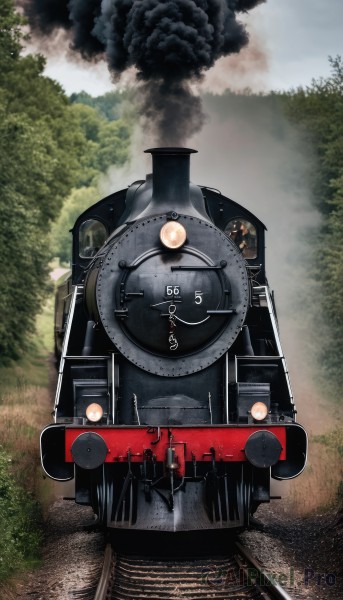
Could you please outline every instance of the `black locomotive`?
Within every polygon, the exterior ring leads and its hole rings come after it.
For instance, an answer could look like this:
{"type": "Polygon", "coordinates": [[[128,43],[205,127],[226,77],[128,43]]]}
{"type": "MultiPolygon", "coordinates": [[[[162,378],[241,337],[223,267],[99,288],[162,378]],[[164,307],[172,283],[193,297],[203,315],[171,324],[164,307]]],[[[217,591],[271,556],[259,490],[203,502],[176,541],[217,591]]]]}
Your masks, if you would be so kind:
{"type": "Polygon", "coordinates": [[[161,148],[148,150],[153,156],[153,174],[105,198],[79,216],[73,229],[72,273],[58,286],[55,321],[56,350],[60,360],[55,406],[55,422],[43,430],[41,437],[42,467],[51,478],[62,481],[75,478],[75,501],[92,507],[100,522],[119,537],[166,533],[176,538],[180,534],[215,532],[246,527],[259,504],[270,500],[270,479],[290,479],[301,473],[306,462],[307,438],[304,429],[295,422],[295,410],[286,365],[280,343],[273,298],[266,281],[264,247],[265,226],[254,215],[216,190],[190,184],[189,174],[191,149],[161,148]]]}

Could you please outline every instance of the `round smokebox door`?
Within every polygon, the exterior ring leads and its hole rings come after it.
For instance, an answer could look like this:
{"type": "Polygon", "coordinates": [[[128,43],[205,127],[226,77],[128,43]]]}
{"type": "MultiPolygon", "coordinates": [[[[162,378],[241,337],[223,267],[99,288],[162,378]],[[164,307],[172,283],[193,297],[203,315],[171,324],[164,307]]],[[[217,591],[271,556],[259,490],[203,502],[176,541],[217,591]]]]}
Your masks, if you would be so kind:
{"type": "Polygon", "coordinates": [[[178,220],[187,231],[186,243],[178,250],[169,250],[163,247],[160,238],[161,229],[168,220],[165,214],[136,222],[126,229],[119,238],[113,240],[96,276],[96,300],[99,319],[110,339],[121,354],[140,368],[161,376],[176,377],[203,370],[221,357],[234,342],[243,325],[249,302],[249,286],[246,265],[237,246],[227,238],[223,232],[209,222],[179,214],[178,220]]]}
{"type": "Polygon", "coordinates": [[[172,353],[179,355],[187,354],[209,344],[227,322],[227,316],[213,315],[208,312],[226,308],[226,300],[224,280],[220,272],[206,269],[211,262],[195,252],[184,251],[170,256],[159,253],[142,261],[137,268],[128,273],[123,284],[127,301],[128,317],[122,321],[122,327],[130,338],[144,348],[157,354],[168,355],[172,353]],[[187,267],[186,271],[181,269],[187,267]]]}

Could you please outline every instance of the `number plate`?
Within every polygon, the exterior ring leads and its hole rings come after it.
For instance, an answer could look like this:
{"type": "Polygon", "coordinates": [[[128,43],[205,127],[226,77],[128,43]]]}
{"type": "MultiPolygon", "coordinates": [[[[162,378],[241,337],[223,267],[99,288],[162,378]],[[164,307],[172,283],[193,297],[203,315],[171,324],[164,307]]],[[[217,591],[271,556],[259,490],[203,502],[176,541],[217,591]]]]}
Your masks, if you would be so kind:
{"type": "Polygon", "coordinates": [[[181,290],[179,285],[169,285],[165,286],[165,298],[168,299],[180,299],[181,295],[181,290]]]}

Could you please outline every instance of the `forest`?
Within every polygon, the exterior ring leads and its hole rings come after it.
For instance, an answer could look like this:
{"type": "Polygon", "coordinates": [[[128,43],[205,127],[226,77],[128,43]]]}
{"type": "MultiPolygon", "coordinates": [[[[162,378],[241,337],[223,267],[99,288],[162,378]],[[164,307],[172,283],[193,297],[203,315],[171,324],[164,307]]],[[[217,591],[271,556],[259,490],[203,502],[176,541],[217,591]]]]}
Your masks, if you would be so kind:
{"type": "MultiPolygon", "coordinates": [[[[110,167],[126,165],[130,159],[130,144],[137,119],[132,90],[124,92],[114,91],[95,98],[84,92],[68,97],[60,85],[44,75],[45,59],[41,54],[26,54],[22,52],[26,40],[21,16],[14,11],[12,0],[2,0],[0,10],[0,247],[2,260],[0,274],[0,370],[16,364],[29,350],[42,307],[53,294],[53,288],[49,275],[51,260],[57,257],[62,264],[68,265],[70,257],[70,229],[78,214],[100,198],[99,183],[110,167]]],[[[247,92],[248,101],[267,106],[274,105],[301,138],[301,148],[306,166],[309,196],[313,208],[320,216],[317,226],[309,235],[307,261],[307,303],[303,307],[310,324],[310,335],[317,348],[318,382],[334,402],[339,402],[342,379],[341,357],[343,350],[343,260],[343,60],[339,56],[330,58],[331,76],[314,81],[307,87],[255,96],[252,92],[247,92]]],[[[7,458],[1,455],[2,472],[7,472],[7,458]]],[[[9,495],[13,485],[6,474],[5,483],[9,495]]],[[[234,94],[239,102],[247,100],[238,94],[234,94]]],[[[5,509],[0,497],[0,512],[5,509]]],[[[0,382],[0,404],[2,404],[2,391],[0,382]]],[[[214,95],[208,102],[217,103],[214,95]]]]}

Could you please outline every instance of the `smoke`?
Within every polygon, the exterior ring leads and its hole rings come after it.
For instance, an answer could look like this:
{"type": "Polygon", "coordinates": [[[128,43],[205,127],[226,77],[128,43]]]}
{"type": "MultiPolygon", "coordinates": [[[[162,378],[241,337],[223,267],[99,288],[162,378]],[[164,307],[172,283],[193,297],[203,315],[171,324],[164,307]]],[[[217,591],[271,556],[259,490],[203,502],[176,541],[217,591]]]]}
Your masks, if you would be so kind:
{"type": "Polygon", "coordinates": [[[320,225],[320,216],[313,207],[310,192],[310,163],[300,134],[286,119],[276,96],[250,95],[227,93],[220,96],[207,94],[204,99],[204,105],[209,117],[202,131],[191,140],[191,147],[197,148],[199,153],[193,156],[191,162],[191,179],[194,183],[216,188],[255,214],[266,226],[266,264],[267,274],[271,287],[275,289],[281,339],[291,376],[291,380],[299,411],[299,421],[304,423],[308,429],[325,428],[323,416],[316,421],[321,400],[313,382],[316,360],[316,350],[313,344],[312,334],[313,322],[311,275],[309,275],[312,253],[311,241],[320,225]]]}
{"type": "MultiPolygon", "coordinates": [[[[248,209],[266,224],[266,267],[268,280],[274,292],[281,340],[286,359],[300,423],[304,425],[309,434],[319,435],[334,429],[336,412],[332,410],[331,399],[321,391],[316,382],[321,365],[317,361],[317,349],[321,347],[323,330],[321,326],[320,305],[313,282],[313,247],[321,226],[321,217],[314,208],[310,190],[311,164],[308,155],[308,147],[298,131],[286,119],[276,95],[263,96],[226,93],[220,96],[206,94],[203,106],[209,116],[203,130],[191,140],[191,145],[200,152],[191,158],[191,180],[195,183],[214,187],[248,209]]],[[[322,482],[335,459],[313,443],[310,447],[310,467],[299,480],[290,481],[285,489],[284,483],[272,481],[272,495],[289,495],[289,503],[280,505],[280,510],[305,512],[331,501],[336,493],[338,482],[335,477],[323,490],[322,482]]]]}
{"type": "Polygon", "coordinates": [[[203,93],[207,92],[216,94],[220,94],[229,89],[236,92],[245,93],[248,91],[259,93],[267,90],[266,74],[269,70],[269,63],[268,56],[264,47],[264,41],[260,39],[257,33],[252,30],[252,35],[248,46],[242,49],[240,53],[221,58],[216,62],[215,66],[206,73],[200,88],[203,93]]]}
{"type": "Polygon", "coordinates": [[[199,131],[206,120],[202,107],[202,101],[200,97],[194,94],[188,82],[183,82],[180,86],[179,82],[160,82],[154,85],[147,81],[140,88],[140,102],[142,109],[143,116],[141,120],[142,127],[144,131],[149,132],[149,137],[151,141],[155,140],[163,142],[166,145],[174,146],[186,141],[198,131],[199,131]]]}
{"type": "Polygon", "coordinates": [[[140,89],[143,110],[149,123],[153,123],[158,137],[166,143],[181,143],[201,127],[204,121],[200,99],[194,93],[190,83],[202,79],[205,71],[211,68],[219,58],[237,53],[247,45],[249,39],[245,26],[237,17],[267,0],[65,0],[17,0],[28,18],[32,30],[35,35],[50,36],[61,28],[68,32],[72,48],[84,58],[90,60],[101,57],[105,58],[112,73],[117,77],[131,67],[136,67],[137,79],[142,82],[140,89]]]}

